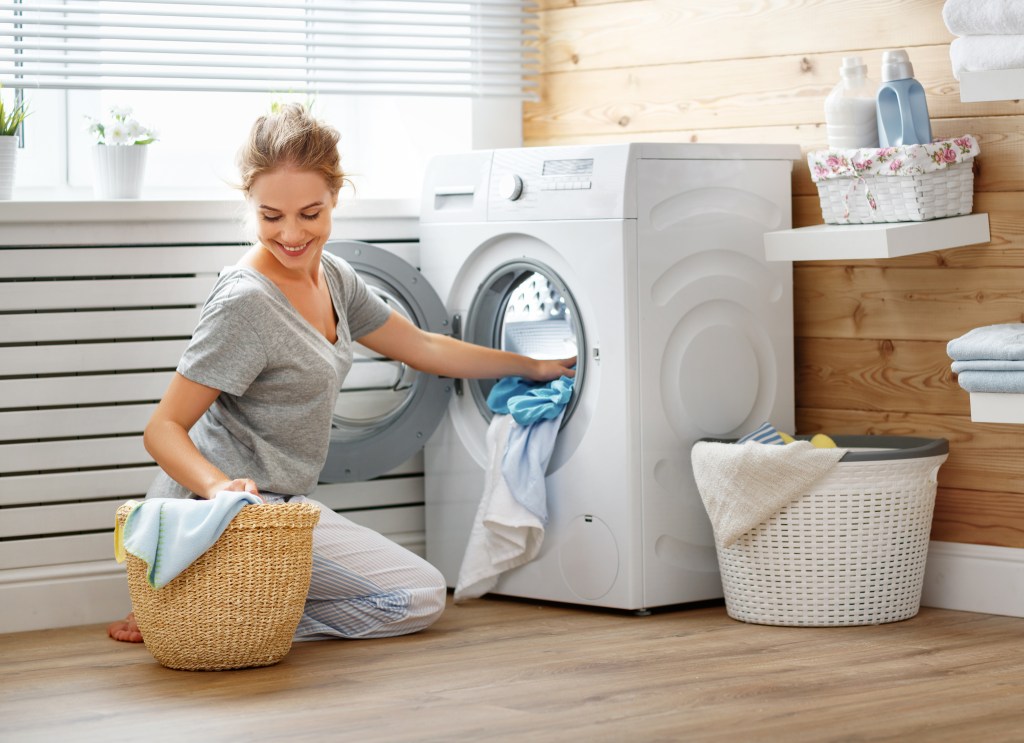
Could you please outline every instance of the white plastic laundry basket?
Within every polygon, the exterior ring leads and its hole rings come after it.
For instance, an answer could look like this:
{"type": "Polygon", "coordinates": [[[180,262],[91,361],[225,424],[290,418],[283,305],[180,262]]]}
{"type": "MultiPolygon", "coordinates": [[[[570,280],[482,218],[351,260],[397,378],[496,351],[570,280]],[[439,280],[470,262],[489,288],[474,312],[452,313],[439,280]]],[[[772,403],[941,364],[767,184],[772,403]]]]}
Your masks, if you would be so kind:
{"type": "Polygon", "coordinates": [[[948,443],[945,439],[869,436],[833,436],[838,446],[850,449],[834,469],[813,488],[728,547],[717,548],[727,612],[733,619],[758,624],[801,626],[831,626],[877,624],[908,619],[919,611],[939,467],[948,456],[948,443]]]}

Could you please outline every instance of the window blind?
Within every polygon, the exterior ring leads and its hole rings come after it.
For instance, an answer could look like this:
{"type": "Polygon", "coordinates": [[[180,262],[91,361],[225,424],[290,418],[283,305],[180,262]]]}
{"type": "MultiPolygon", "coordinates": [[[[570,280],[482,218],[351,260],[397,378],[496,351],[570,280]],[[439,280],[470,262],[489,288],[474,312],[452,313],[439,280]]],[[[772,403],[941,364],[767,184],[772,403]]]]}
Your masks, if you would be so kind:
{"type": "Polygon", "coordinates": [[[0,0],[0,81],[7,88],[198,91],[327,94],[533,98],[539,43],[534,4],[523,0],[178,0],[0,0]]]}

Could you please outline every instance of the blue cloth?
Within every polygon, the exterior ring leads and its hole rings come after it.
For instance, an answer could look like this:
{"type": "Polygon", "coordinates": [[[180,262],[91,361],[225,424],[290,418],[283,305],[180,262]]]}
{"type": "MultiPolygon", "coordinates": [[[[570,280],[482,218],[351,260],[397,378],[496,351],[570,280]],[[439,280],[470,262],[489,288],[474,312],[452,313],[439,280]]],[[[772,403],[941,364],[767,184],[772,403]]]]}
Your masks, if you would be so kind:
{"type": "Polygon", "coordinates": [[[147,579],[150,586],[159,589],[169,583],[211,547],[241,509],[247,505],[262,503],[259,497],[246,493],[226,491],[209,500],[198,500],[171,498],[152,498],[139,502],[128,515],[123,528],[123,550],[148,563],[147,579]]]}
{"type": "Polygon", "coordinates": [[[555,418],[541,420],[526,426],[515,424],[511,428],[502,462],[502,474],[515,500],[532,513],[546,525],[548,520],[545,477],[564,412],[564,408],[559,411],[555,418]]]}
{"type": "Polygon", "coordinates": [[[969,392],[988,393],[1024,393],[1024,371],[965,371],[958,374],[957,380],[961,387],[969,392]]]}
{"type": "Polygon", "coordinates": [[[742,444],[748,441],[754,441],[758,443],[772,445],[784,445],[785,441],[781,436],[776,428],[769,422],[765,422],[755,430],[741,437],[736,443],[742,444]]]}
{"type": "Polygon", "coordinates": [[[502,475],[514,499],[546,525],[548,517],[546,498],[545,476],[565,408],[571,397],[574,384],[574,378],[564,376],[545,384],[530,382],[519,377],[507,377],[498,381],[490,392],[487,402],[490,409],[498,415],[511,415],[516,425],[511,427],[501,465],[502,475]]]}
{"type": "Polygon", "coordinates": [[[955,361],[977,360],[981,359],[996,360],[1011,360],[1020,361],[1024,360],[1024,323],[1007,323],[980,327],[971,330],[962,336],[947,343],[947,355],[955,361]]]}
{"type": "Polygon", "coordinates": [[[570,400],[574,384],[574,378],[564,376],[545,384],[532,383],[519,377],[505,377],[497,382],[488,396],[487,403],[492,411],[499,414],[509,414],[521,426],[527,426],[540,420],[550,420],[561,414],[565,406],[570,400]]]}

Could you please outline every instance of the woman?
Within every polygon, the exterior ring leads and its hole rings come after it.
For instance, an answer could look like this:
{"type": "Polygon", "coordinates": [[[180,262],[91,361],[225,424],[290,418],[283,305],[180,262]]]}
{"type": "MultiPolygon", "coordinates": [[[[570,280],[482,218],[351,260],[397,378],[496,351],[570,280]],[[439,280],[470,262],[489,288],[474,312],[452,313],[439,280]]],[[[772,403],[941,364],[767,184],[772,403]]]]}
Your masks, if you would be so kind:
{"type": "MultiPolygon", "coordinates": [[[[257,241],[237,264],[223,271],[203,309],[195,334],[143,435],[147,450],[162,469],[146,496],[210,498],[223,491],[243,491],[259,495],[265,502],[304,501],[314,488],[327,455],[331,418],[338,391],[351,365],[354,341],[424,372],[458,378],[518,376],[541,382],[572,374],[575,359],[541,360],[470,344],[419,329],[372,294],[348,264],[323,249],[332,232],[332,212],[345,179],[338,153],[339,132],[310,116],[303,106],[291,105],[256,122],[238,158],[243,190],[256,224],[257,241]]],[[[313,578],[296,639],[385,637],[415,632],[429,626],[443,611],[446,592],[443,577],[429,563],[394,543],[320,505],[321,519],[314,532],[313,578]]],[[[107,628],[113,639],[138,643],[142,638],[132,614],[107,628]]]]}

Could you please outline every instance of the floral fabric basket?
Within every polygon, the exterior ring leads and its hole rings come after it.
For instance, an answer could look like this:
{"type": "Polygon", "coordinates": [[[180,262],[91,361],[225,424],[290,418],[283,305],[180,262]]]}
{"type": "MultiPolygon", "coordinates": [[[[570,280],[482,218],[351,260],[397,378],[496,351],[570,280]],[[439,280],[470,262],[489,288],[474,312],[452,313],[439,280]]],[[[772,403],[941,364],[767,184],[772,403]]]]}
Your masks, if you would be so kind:
{"type": "Polygon", "coordinates": [[[937,140],[929,144],[882,148],[814,150],[807,155],[812,179],[817,185],[824,221],[831,224],[855,224],[918,221],[970,214],[973,206],[973,159],[980,151],[976,138],[969,134],[958,138],[937,140]]]}

